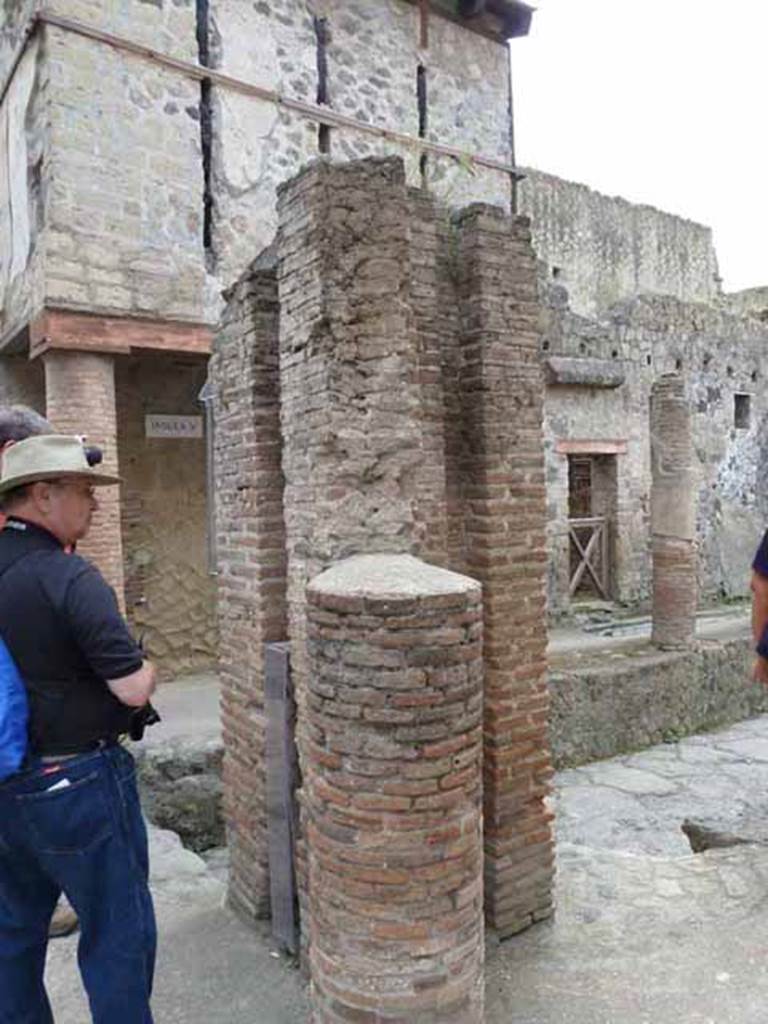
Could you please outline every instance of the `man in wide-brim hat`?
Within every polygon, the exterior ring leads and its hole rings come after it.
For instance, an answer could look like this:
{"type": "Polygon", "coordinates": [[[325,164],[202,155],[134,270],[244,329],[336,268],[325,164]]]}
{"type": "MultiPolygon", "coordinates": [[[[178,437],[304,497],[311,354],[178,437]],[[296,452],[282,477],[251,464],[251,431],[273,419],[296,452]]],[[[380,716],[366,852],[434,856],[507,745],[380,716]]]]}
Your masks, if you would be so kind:
{"type": "Polygon", "coordinates": [[[0,1020],[51,1024],[52,1018],[43,980],[48,921],[62,889],[81,918],[79,964],[95,1024],[151,1024],[150,1000],[155,954],[155,923],[148,883],[147,837],[137,794],[133,758],[118,740],[130,729],[134,713],[146,704],[156,684],[154,670],[133,640],[121,615],[113,592],[93,564],[64,550],[85,536],[98,506],[94,489],[118,483],[118,478],[91,468],[80,438],[47,434],[18,442],[5,451],[0,474],[0,502],[9,519],[0,534],[0,632],[24,680],[30,706],[29,755],[22,771],[0,784],[0,1020]]]}
{"type": "MultiPolygon", "coordinates": [[[[41,415],[27,406],[15,404],[0,407],[0,468],[2,464],[2,456],[11,446],[32,436],[53,434],[57,432],[52,424],[41,415]]],[[[52,916],[49,928],[49,936],[53,938],[64,937],[72,933],[78,926],[77,916],[63,894],[52,916]]],[[[85,450],[90,465],[101,460],[101,450],[94,447],[85,450]]],[[[0,507],[0,530],[5,524],[5,515],[0,507]]]]}

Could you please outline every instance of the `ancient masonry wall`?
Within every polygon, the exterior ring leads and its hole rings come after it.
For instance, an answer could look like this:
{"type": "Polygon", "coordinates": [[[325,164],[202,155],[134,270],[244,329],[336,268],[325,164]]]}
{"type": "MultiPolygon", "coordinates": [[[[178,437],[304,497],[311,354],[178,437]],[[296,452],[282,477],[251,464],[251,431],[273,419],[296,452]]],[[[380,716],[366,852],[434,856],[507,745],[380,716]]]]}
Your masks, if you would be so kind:
{"type": "MultiPolygon", "coordinates": [[[[45,31],[49,97],[48,113],[51,178],[46,218],[45,301],[53,306],[196,321],[205,320],[205,278],[202,247],[202,173],[199,118],[200,85],[186,77],[106,45],[51,26],[45,31]]],[[[53,12],[85,22],[185,60],[197,60],[194,4],[139,5],[123,0],[107,5],[86,0],[55,0],[53,12]]]]}
{"type": "Polygon", "coordinates": [[[669,298],[644,296],[618,305],[598,322],[571,313],[563,287],[550,285],[543,346],[548,381],[545,416],[549,548],[550,552],[549,607],[555,613],[568,607],[568,456],[563,444],[588,441],[593,451],[612,452],[617,478],[612,595],[628,603],[648,601],[651,587],[650,521],[650,437],[648,412],[652,383],[666,373],[681,373],[691,408],[697,491],[696,534],[699,570],[698,587],[703,597],[746,595],[756,536],[761,536],[768,511],[768,479],[766,475],[765,422],[768,411],[763,387],[762,354],[768,341],[768,327],[755,317],[736,317],[722,308],[682,302],[669,298]],[[567,375],[557,363],[567,359],[567,375]]]}
{"type": "Polygon", "coordinates": [[[215,416],[216,518],[218,579],[219,669],[222,688],[221,711],[226,756],[224,762],[225,810],[232,867],[229,894],[230,903],[243,914],[254,918],[268,914],[269,889],[266,821],[264,643],[286,639],[286,565],[281,456],[277,281],[273,266],[255,264],[232,289],[216,341],[211,370],[214,383],[215,416]]]}
{"type": "MultiPolygon", "coordinates": [[[[338,158],[397,153],[405,159],[411,184],[422,180],[417,151],[346,128],[322,134],[317,124],[268,102],[217,85],[209,87],[137,55],[58,27],[46,26],[28,48],[0,111],[0,120],[12,141],[12,167],[0,169],[0,239],[1,342],[11,337],[46,305],[68,308],[214,323],[221,309],[220,290],[232,284],[276,232],[276,186],[323,150],[338,158]]],[[[211,0],[209,5],[51,0],[47,10],[188,62],[202,60],[224,72],[298,100],[318,102],[372,124],[510,160],[507,48],[441,17],[432,16],[429,47],[421,52],[418,8],[402,0],[273,0],[269,3],[211,0]],[[420,114],[418,76],[427,84],[420,114]]],[[[450,158],[429,159],[423,168],[435,193],[456,205],[477,198],[509,206],[510,180],[504,172],[480,169],[475,173],[450,158]]],[[[25,3],[0,28],[0,68],[7,67],[32,5],[25,3]]]]}
{"type": "Polygon", "coordinates": [[[206,438],[147,438],[146,416],[153,413],[203,418],[203,409],[197,398],[207,375],[207,359],[201,357],[147,353],[116,360],[116,391],[119,458],[124,483],[121,494],[122,531],[125,565],[126,611],[136,635],[144,636],[147,650],[163,675],[211,670],[216,661],[215,586],[209,562],[209,519],[206,490],[206,438]]]}
{"type": "MultiPolygon", "coordinates": [[[[511,163],[507,48],[437,15],[430,19],[429,47],[420,51],[419,10],[403,0],[276,0],[268,4],[245,5],[236,0],[211,0],[211,58],[213,66],[295,99],[314,102],[320,99],[332,109],[371,124],[465,148],[511,163]],[[420,123],[418,76],[427,84],[420,123]]],[[[263,102],[213,86],[213,194],[215,199],[211,256],[216,274],[224,286],[238,277],[253,255],[271,242],[278,224],[274,196],[278,184],[323,150],[338,160],[397,154],[404,159],[408,183],[416,186],[421,179],[418,153],[394,141],[345,128],[332,128],[322,134],[317,124],[263,102]]],[[[424,171],[432,193],[454,206],[479,198],[509,208],[511,189],[509,177],[504,172],[479,168],[471,171],[451,158],[428,157],[424,171]]]]}
{"type": "Polygon", "coordinates": [[[671,296],[686,302],[713,302],[721,293],[711,228],[650,207],[631,203],[620,197],[607,197],[585,186],[525,167],[525,177],[519,185],[519,211],[532,219],[534,247],[548,274],[567,287],[574,312],[591,318],[602,314],[615,303],[643,293],[671,296]]]}
{"type": "MultiPolygon", "coordinates": [[[[487,907],[496,928],[508,935],[550,912],[552,841],[544,801],[550,773],[546,743],[546,689],[544,685],[544,495],[541,448],[541,398],[535,268],[527,226],[485,206],[449,229],[447,216],[423,197],[408,192],[402,163],[388,158],[349,165],[315,164],[281,189],[278,246],[280,404],[288,612],[287,629],[299,709],[298,735],[303,775],[329,767],[312,728],[306,629],[306,586],[311,578],[340,560],[359,553],[417,554],[438,564],[467,569],[481,580],[489,595],[484,611],[487,632],[485,746],[487,907]],[[458,230],[458,251],[450,236],[458,230]]],[[[262,486],[270,493],[277,476],[254,471],[253,454],[236,439],[253,422],[252,389],[242,359],[264,360],[272,342],[250,323],[262,323],[258,274],[251,270],[230,301],[225,327],[218,341],[213,375],[221,406],[216,439],[223,457],[233,441],[235,450],[220,475],[219,533],[236,521],[227,503],[252,489],[253,510],[238,508],[237,521],[257,522],[262,486]]],[[[259,645],[265,637],[256,552],[250,558],[242,537],[233,536],[220,581],[224,701],[236,754],[251,728],[257,737],[240,780],[230,778],[230,815],[235,816],[238,786],[263,792],[258,705],[264,677],[259,645]],[[253,608],[248,645],[238,644],[245,608],[253,608]],[[249,602],[234,618],[227,601],[249,602]]],[[[425,706],[423,724],[411,730],[392,709],[390,724],[399,741],[420,745],[444,736],[425,706]]],[[[245,863],[233,873],[233,884],[249,894],[240,902],[259,907],[267,892],[264,876],[248,875],[245,863]]],[[[311,906],[311,850],[304,830],[298,858],[305,923],[311,906]]],[[[255,858],[262,849],[258,815],[243,826],[255,858]]],[[[354,700],[337,711],[350,727],[363,712],[354,700]]],[[[379,666],[381,654],[361,649],[359,666],[379,666]]],[[[261,434],[267,444],[278,437],[273,418],[261,434]]]]}

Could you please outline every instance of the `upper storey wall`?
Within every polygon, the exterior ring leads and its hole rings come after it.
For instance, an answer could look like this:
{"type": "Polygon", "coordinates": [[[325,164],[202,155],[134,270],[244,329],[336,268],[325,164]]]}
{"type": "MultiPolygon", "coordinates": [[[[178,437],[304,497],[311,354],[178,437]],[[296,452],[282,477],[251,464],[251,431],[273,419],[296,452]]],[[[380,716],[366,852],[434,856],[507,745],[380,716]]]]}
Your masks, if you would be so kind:
{"type": "MultiPolygon", "coordinates": [[[[199,116],[200,84],[183,75],[126,52],[56,27],[45,27],[50,79],[50,199],[47,213],[46,304],[53,306],[190,320],[204,320],[205,273],[202,246],[202,173],[199,116]]],[[[57,0],[53,11],[190,62],[197,59],[195,8],[191,3],[138,4],[130,0],[57,0]]]]}
{"type": "MultiPolygon", "coordinates": [[[[421,50],[418,7],[400,0],[274,0],[246,5],[239,0],[210,0],[214,66],[294,99],[315,104],[321,82],[324,102],[336,112],[365,123],[416,137],[422,129],[427,139],[511,163],[508,48],[436,15],[429,19],[429,47],[421,50]],[[421,118],[417,84],[420,72],[425,90],[421,118]]],[[[225,286],[237,279],[255,254],[271,242],[276,229],[275,187],[321,151],[318,125],[290,111],[214,85],[214,250],[218,277],[225,286]]],[[[502,171],[468,167],[453,159],[430,154],[426,162],[425,177],[435,196],[456,207],[477,200],[509,207],[511,189],[509,176],[502,171]]],[[[331,127],[324,140],[331,158],[346,160],[375,155],[398,155],[404,159],[409,184],[420,183],[419,151],[396,140],[348,128],[331,127]]]]}
{"type": "Polygon", "coordinates": [[[526,178],[520,184],[520,211],[531,217],[534,244],[538,257],[568,290],[572,309],[583,316],[599,316],[616,302],[641,293],[668,295],[687,302],[711,302],[720,295],[717,261],[710,228],[647,206],[632,204],[619,197],[608,197],[583,186],[534,170],[525,169],[526,178]]]}
{"type": "MultiPolygon", "coordinates": [[[[480,200],[508,207],[511,190],[507,173],[432,154],[421,169],[417,146],[343,126],[321,133],[317,122],[273,102],[214,82],[208,91],[185,72],[59,26],[39,27],[13,79],[1,116],[11,119],[11,152],[0,173],[11,178],[0,199],[0,347],[46,306],[97,312],[215,323],[220,309],[220,290],[233,282],[276,233],[276,187],[324,150],[337,160],[384,154],[404,157],[410,184],[420,184],[422,170],[434,194],[454,206],[480,200]],[[210,222],[206,222],[205,188],[209,195],[210,222]]],[[[435,14],[429,19],[429,47],[421,49],[419,9],[405,0],[210,0],[207,5],[189,0],[49,0],[45,11],[197,65],[203,40],[211,68],[288,98],[315,105],[321,98],[332,110],[383,130],[428,139],[510,163],[508,48],[435,14]]],[[[10,70],[32,14],[32,5],[6,2],[0,10],[0,66],[10,70]]]]}

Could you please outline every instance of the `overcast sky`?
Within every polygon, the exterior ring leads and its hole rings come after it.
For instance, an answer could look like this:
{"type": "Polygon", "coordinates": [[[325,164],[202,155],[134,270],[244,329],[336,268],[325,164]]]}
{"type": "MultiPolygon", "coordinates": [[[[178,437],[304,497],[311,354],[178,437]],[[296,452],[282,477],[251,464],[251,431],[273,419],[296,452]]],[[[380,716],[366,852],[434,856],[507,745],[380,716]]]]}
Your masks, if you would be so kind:
{"type": "Polygon", "coordinates": [[[536,7],[530,38],[512,41],[517,161],[583,183],[602,192],[649,204],[711,226],[726,291],[768,283],[768,0],[533,0],[536,7]]]}

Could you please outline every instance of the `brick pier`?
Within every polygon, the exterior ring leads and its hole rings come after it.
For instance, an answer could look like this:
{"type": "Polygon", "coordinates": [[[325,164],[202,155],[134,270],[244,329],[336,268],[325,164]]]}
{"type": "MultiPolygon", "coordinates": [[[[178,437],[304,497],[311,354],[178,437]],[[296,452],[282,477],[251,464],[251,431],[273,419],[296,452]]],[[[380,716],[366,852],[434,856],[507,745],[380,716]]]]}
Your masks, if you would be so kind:
{"type": "Polygon", "coordinates": [[[484,890],[487,921],[504,938],[552,913],[553,838],[547,801],[551,771],[547,732],[545,577],[546,571],[541,372],[536,268],[527,222],[486,206],[471,207],[455,220],[427,196],[407,189],[401,161],[373,159],[350,164],[316,163],[280,188],[276,281],[254,265],[233,294],[216,350],[221,627],[229,828],[235,840],[231,900],[259,912],[266,897],[261,645],[268,639],[288,639],[298,710],[297,732],[302,778],[297,866],[304,943],[316,984],[318,1021],[396,1019],[479,1020],[477,925],[469,909],[484,890]],[[342,577],[307,594],[309,581],[354,557],[374,554],[402,566],[416,558],[425,592],[401,593],[409,573],[386,584],[399,596],[391,607],[363,589],[351,600],[342,577]],[[474,597],[433,597],[432,581],[452,569],[482,584],[483,608],[474,597]],[[479,848],[477,779],[480,749],[484,782],[484,882],[467,880],[479,848]],[[382,844],[399,860],[388,891],[377,892],[371,871],[387,871],[382,844]],[[438,818],[458,833],[455,847],[433,837],[438,818]],[[403,976],[401,1010],[389,974],[403,976]],[[359,888],[339,882],[348,865],[359,888]],[[448,875],[444,861],[461,871],[461,879],[448,875]],[[485,715],[480,721],[480,674],[485,715]]]}
{"type": "Polygon", "coordinates": [[[661,376],[652,388],[650,421],[652,476],[651,499],[651,521],[653,577],[652,641],[664,650],[686,647],[694,638],[697,601],[696,488],[690,404],[686,398],[683,378],[675,374],[661,376]]]}
{"type": "MultiPolygon", "coordinates": [[[[87,436],[88,442],[102,447],[104,454],[102,469],[108,473],[119,473],[118,456],[114,356],[107,354],[62,350],[47,352],[44,357],[47,417],[59,432],[87,436]]],[[[79,545],[80,553],[95,563],[115,591],[120,604],[124,609],[124,577],[119,486],[98,489],[99,510],[87,537],[79,545]]]]}

